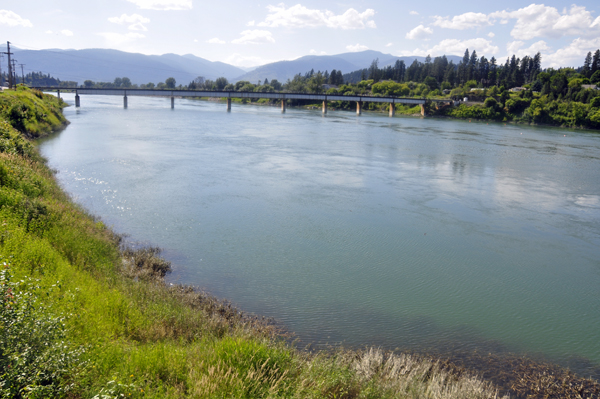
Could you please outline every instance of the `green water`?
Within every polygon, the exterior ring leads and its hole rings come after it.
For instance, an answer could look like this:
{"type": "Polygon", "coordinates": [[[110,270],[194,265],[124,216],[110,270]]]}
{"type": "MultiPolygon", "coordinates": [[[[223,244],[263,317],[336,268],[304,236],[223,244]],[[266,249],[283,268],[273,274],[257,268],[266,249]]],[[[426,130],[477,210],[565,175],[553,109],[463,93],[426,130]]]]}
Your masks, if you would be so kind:
{"type": "Polygon", "coordinates": [[[196,285],[228,299],[245,310],[273,317],[298,336],[301,345],[339,344],[420,350],[506,351],[541,356],[576,368],[583,373],[593,373],[600,362],[600,134],[552,128],[399,117],[331,112],[324,118],[319,112],[290,109],[283,116],[277,107],[236,106],[227,114],[224,103],[178,100],[171,111],[169,99],[129,98],[129,109],[123,110],[120,97],[83,96],[81,109],[66,108],[69,128],[39,145],[64,187],[80,203],[133,240],[161,246],[175,267],[169,281],[196,285]]]}

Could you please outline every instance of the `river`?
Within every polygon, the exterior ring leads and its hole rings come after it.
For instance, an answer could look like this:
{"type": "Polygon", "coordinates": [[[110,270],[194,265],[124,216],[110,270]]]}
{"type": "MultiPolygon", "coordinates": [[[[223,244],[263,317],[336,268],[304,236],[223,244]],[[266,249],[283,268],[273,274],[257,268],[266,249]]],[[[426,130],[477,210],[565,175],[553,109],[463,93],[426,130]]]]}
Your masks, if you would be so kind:
{"type": "MultiPolygon", "coordinates": [[[[177,99],[173,110],[169,99],[129,97],[129,109],[122,109],[122,97],[82,96],[82,108],[68,107],[63,112],[72,123],[63,131],[41,142],[39,147],[65,189],[78,203],[133,240],[162,247],[175,267],[168,281],[195,285],[231,301],[244,310],[274,318],[299,337],[299,344],[369,346],[421,351],[496,351],[538,356],[573,367],[585,376],[600,365],[600,134],[594,132],[492,123],[363,114],[330,110],[326,116],[315,110],[290,109],[283,115],[278,107],[235,105],[228,114],[223,103],[177,99]]],[[[67,102],[74,104],[74,97],[66,94],[67,102]]]]}

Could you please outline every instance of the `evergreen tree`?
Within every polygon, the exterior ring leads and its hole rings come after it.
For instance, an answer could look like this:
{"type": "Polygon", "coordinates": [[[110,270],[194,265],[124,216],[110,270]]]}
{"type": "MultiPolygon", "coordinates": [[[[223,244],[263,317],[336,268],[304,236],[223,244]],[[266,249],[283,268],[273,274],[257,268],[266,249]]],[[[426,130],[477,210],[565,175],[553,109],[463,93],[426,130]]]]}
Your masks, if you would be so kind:
{"type": "Polygon", "coordinates": [[[479,61],[478,70],[478,81],[481,82],[484,87],[488,87],[489,64],[489,62],[484,55],[482,56],[479,61]]]}
{"type": "Polygon", "coordinates": [[[600,49],[599,49],[594,53],[593,57],[591,69],[591,75],[592,75],[598,70],[600,70],[600,49]]]}
{"type": "Polygon", "coordinates": [[[461,80],[463,83],[469,80],[469,74],[468,67],[470,59],[469,52],[468,48],[466,50],[462,60],[461,64],[459,64],[459,73],[461,80]]]}
{"type": "Polygon", "coordinates": [[[489,65],[488,80],[488,84],[492,86],[497,85],[498,72],[497,69],[497,62],[494,56],[490,60],[489,65]]]}
{"type": "Polygon", "coordinates": [[[589,77],[591,76],[592,56],[591,50],[590,52],[588,52],[583,65],[582,69],[582,73],[584,76],[589,77]]]}
{"type": "Polygon", "coordinates": [[[470,80],[474,80],[478,81],[478,59],[477,54],[475,50],[473,50],[473,51],[470,58],[468,66],[468,76],[467,81],[470,80]]]}

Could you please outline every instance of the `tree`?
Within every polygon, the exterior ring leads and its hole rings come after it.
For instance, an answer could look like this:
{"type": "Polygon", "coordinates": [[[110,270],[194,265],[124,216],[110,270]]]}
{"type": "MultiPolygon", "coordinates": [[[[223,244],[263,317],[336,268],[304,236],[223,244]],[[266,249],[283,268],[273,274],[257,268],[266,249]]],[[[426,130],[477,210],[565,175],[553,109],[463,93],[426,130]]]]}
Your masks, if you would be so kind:
{"type": "Polygon", "coordinates": [[[331,85],[336,85],[337,71],[338,70],[334,69],[331,72],[331,73],[327,82],[328,83],[331,85]]]}
{"type": "Polygon", "coordinates": [[[127,77],[123,77],[122,80],[121,87],[128,88],[132,86],[131,80],[127,77]]]}
{"type": "Polygon", "coordinates": [[[116,87],[120,87],[122,83],[122,79],[118,77],[114,79],[113,85],[116,87]]]}
{"type": "Polygon", "coordinates": [[[427,76],[424,81],[424,84],[428,86],[430,90],[434,90],[438,88],[438,83],[435,78],[431,76],[427,76]]]}
{"type": "Polygon", "coordinates": [[[582,74],[587,77],[590,77],[591,73],[592,59],[592,55],[591,51],[589,52],[588,52],[583,65],[582,70],[582,74]]]}
{"type": "Polygon", "coordinates": [[[497,62],[494,56],[490,60],[489,65],[488,80],[489,84],[494,85],[498,84],[497,83],[498,72],[497,69],[497,62]]]}
{"type": "Polygon", "coordinates": [[[600,70],[600,49],[599,49],[594,53],[593,57],[591,69],[591,73],[593,74],[597,71],[600,70]]]}
{"type": "Polygon", "coordinates": [[[175,88],[176,84],[176,82],[175,78],[171,77],[170,77],[166,79],[165,84],[167,88],[171,89],[175,88]]]}
{"type": "Polygon", "coordinates": [[[465,82],[469,80],[470,78],[468,68],[469,63],[470,59],[469,52],[468,48],[467,48],[463,57],[462,61],[459,65],[459,73],[461,82],[465,82]]]}
{"type": "Polygon", "coordinates": [[[406,68],[405,62],[402,60],[397,60],[395,63],[393,70],[393,77],[392,79],[398,82],[404,81],[405,76],[406,68]]]}
{"type": "Polygon", "coordinates": [[[472,79],[478,81],[479,81],[478,70],[478,58],[477,54],[475,50],[474,49],[469,60],[468,70],[468,74],[469,76],[467,80],[471,80],[472,79]]]}
{"type": "Polygon", "coordinates": [[[276,79],[274,79],[270,82],[271,88],[272,86],[275,91],[281,91],[282,89],[282,84],[276,79]]]}
{"type": "Polygon", "coordinates": [[[199,76],[194,79],[194,82],[197,88],[200,88],[204,86],[205,82],[205,78],[203,76],[199,76]]]}
{"type": "Polygon", "coordinates": [[[371,65],[368,70],[368,79],[371,80],[371,79],[375,81],[376,83],[380,78],[380,71],[378,65],[379,60],[377,59],[376,59],[372,61],[371,65]]]}
{"type": "Polygon", "coordinates": [[[314,75],[308,80],[307,85],[309,92],[318,93],[322,92],[323,90],[324,78],[323,76],[320,72],[314,75]]]}
{"type": "Polygon", "coordinates": [[[228,80],[224,77],[218,77],[215,82],[217,90],[222,91],[228,83],[228,80]]]}
{"type": "Polygon", "coordinates": [[[90,88],[94,86],[94,82],[90,80],[86,80],[84,81],[84,85],[86,88],[90,88]]]}

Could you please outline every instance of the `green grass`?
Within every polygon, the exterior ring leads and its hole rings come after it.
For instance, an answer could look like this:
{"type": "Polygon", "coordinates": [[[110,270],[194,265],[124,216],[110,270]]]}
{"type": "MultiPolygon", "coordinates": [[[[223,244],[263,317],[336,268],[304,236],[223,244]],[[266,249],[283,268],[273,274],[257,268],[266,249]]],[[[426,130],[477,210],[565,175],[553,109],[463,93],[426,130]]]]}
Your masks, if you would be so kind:
{"type": "Polygon", "coordinates": [[[72,202],[57,184],[52,173],[24,136],[35,137],[62,127],[65,122],[60,110],[64,104],[54,97],[22,88],[16,92],[0,93],[2,140],[0,159],[0,264],[2,271],[0,342],[0,397],[147,398],[485,398],[495,397],[495,389],[489,384],[467,375],[459,375],[443,368],[434,360],[405,355],[393,356],[376,350],[310,354],[297,350],[285,342],[273,327],[260,318],[247,315],[227,303],[189,287],[167,285],[162,278],[171,268],[155,248],[133,250],[122,247],[121,239],[100,221],[72,202]]]}

